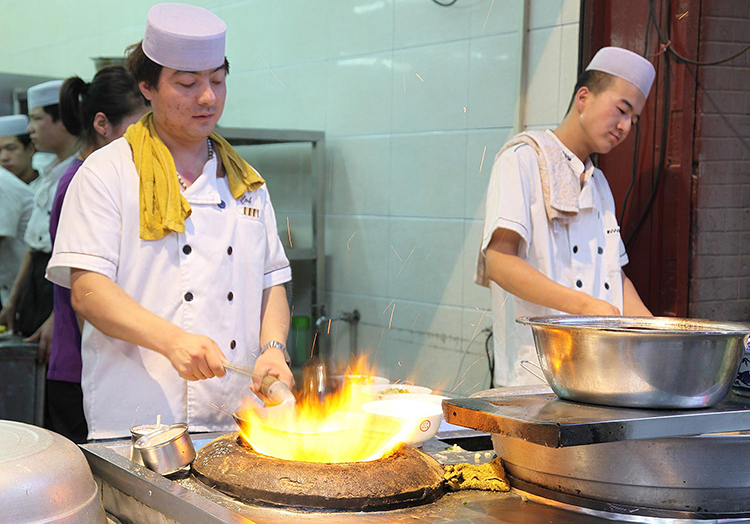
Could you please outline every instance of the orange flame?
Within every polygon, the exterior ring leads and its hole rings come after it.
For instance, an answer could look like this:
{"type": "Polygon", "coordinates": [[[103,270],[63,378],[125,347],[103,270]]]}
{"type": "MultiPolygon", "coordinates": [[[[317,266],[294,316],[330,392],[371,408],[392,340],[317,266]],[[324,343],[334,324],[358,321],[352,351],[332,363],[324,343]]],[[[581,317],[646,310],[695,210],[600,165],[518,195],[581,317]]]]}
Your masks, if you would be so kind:
{"type": "Polygon", "coordinates": [[[371,382],[370,376],[355,368],[357,374],[346,375],[340,390],[325,397],[322,403],[312,398],[301,398],[293,408],[283,405],[267,408],[265,415],[249,407],[236,413],[243,438],[259,453],[286,460],[327,463],[337,463],[371,461],[390,455],[402,443],[397,439],[402,426],[393,420],[365,413],[360,407],[368,400],[360,391],[360,386],[371,382]]]}

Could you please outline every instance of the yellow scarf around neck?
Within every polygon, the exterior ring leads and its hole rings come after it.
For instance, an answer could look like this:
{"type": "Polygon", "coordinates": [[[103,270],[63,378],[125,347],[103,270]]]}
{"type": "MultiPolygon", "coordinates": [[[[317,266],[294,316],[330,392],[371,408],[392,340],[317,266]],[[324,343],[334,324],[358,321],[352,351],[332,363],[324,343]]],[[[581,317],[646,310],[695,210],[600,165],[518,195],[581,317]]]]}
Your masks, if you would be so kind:
{"type": "MultiPolygon", "coordinates": [[[[135,166],[140,178],[139,202],[140,212],[140,238],[146,240],[155,240],[163,238],[171,232],[185,233],[185,220],[191,215],[191,207],[181,192],[174,160],[170,151],[158,135],[154,126],[153,113],[149,112],[136,123],[128,128],[124,136],[131,147],[135,166]]],[[[230,190],[235,200],[248,191],[254,191],[265,183],[258,173],[241,157],[224,138],[213,132],[210,136],[216,152],[227,175],[230,190]]]]}

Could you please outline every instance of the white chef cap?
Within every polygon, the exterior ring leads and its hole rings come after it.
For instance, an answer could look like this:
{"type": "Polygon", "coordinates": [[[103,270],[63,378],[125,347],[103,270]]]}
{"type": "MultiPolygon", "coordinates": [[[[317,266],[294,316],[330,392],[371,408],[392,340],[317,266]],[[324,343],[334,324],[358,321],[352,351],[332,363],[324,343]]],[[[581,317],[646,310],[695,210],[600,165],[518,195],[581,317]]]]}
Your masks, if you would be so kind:
{"type": "Polygon", "coordinates": [[[604,47],[597,52],[585,70],[595,70],[604,72],[621,78],[635,85],[644,95],[647,98],[655,77],[655,69],[651,62],[639,55],[631,51],[617,47],[604,47]]]}
{"type": "Polygon", "coordinates": [[[63,81],[61,80],[53,80],[36,85],[28,89],[27,94],[27,104],[29,109],[59,104],[60,91],[63,81]]]}
{"type": "Polygon", "coordinates": [[[0,116],[0,136],[19,136],[28,134],[27,126],[29,121],[27,115],[9,115],[5,116],[0,116]]]}
{"type": "Polygon", "coordinates": [[[145,33],[142,46],[145,55],[159,65],[185,71],[198,71],[220,67],[225,62],[225,41],[226,25],[219,17],[204,8],[178,3],[162,3],[154,6],[148,11],[145,33]]]}

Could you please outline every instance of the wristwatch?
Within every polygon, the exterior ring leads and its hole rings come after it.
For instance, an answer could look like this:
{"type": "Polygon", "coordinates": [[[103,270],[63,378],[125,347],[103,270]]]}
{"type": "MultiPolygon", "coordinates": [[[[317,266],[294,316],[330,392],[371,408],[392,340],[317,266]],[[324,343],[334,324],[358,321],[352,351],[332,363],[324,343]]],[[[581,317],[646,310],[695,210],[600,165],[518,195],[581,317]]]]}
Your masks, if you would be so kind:
{"type": "Polygon", "coordinates": [[[278,341],[272,340],[264,345],[261,350],[260,354],[262,355],[267,349],[272,348],[276,348],[282,351],[287,364],[290,366],[291,362],[291,358],[284,344],[278,341]]]}

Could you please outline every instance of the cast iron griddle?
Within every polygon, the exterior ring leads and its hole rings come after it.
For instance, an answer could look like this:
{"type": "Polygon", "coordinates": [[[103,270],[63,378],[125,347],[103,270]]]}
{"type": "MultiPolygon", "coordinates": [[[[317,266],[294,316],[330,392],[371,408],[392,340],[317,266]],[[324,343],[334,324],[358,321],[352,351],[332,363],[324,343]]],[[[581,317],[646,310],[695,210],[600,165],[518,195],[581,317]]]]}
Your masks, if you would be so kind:
{"type": "Polygon", "coordinates": [[[375,461],[335,464],[289,461],[258,454],[235,432],[217,438],[199,450],[193,465],[193,475],[205,484],[247,503],[333,510],[368,511],[391,509],[428,503],[438,499],[444,492],[444,469],[435,459],[408,445],[403,446],[390,456],[375,461]]]}

